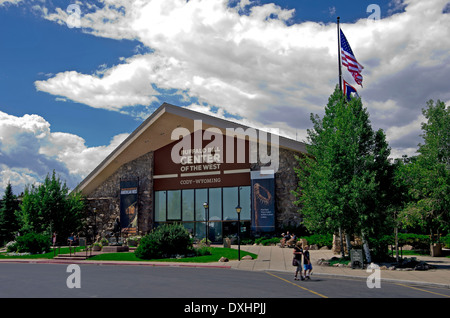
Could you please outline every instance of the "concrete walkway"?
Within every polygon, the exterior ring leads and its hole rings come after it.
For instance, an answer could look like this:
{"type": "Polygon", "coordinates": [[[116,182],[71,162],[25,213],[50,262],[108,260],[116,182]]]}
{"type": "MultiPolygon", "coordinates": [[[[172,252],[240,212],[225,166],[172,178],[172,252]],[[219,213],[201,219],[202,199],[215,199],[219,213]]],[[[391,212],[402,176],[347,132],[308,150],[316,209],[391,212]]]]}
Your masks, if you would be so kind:
{"type": "MultiPolygon", "coordinates": [[[[240,270],[263,271],[277,271],[290,272],[294,275],[295,269],[292,265],[293,252],[293,248],[281,248],[278,246],[249,246],[245,245],[241,247],[241,251],[246,251],[257,254],[258,258],[254,260],[229,261],[229,263],[232,268],[240,270]]],[[[450,258],[443,257],[417,256],[417,260],[425,262],[436,267],[435,269],[420,271],[381,270],[381,280],[385,281],[409,283],[416,283],[426,285],[436,285],[442,287],[450,288],[450,258]]],[[[330,276],[362,279],[366,280],[373,272],[372,270],[360,269],[353,269],[345,267],[338,267],[317,265],[317,261],[322,258],[327,260],[335,256],[332,251],[326,250],[310,250],[310,254],[313,267],[313,275],[326,275],[330,276]]],[[[232,248],[237,248],[237,246],[232,246],[232,248]]]]}

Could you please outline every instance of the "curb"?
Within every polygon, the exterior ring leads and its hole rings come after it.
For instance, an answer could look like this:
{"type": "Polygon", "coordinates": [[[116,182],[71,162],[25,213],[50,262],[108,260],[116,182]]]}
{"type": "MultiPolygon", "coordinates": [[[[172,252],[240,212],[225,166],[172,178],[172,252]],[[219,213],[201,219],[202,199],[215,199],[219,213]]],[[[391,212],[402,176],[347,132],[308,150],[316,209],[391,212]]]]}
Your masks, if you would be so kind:
{"type": "Polygon", "coordinates": [[[36,264],[69,264],[92,265],[96,265],[101,266],[106,265],[139,266],[166,267],[181,267],[204,268],[223,268],[228,269],[232,266],[218,265],[209,264],[191,263],[180,263],[172,262],[174,263],[166,262],[162,263],[156,262],[128,262],[106,261],[92,261],[70,260],[54,260],[28,259],[24,260],[16,259],[9,259],[7,260],[0,260],[0,263],[13,263],[36,264]]]}

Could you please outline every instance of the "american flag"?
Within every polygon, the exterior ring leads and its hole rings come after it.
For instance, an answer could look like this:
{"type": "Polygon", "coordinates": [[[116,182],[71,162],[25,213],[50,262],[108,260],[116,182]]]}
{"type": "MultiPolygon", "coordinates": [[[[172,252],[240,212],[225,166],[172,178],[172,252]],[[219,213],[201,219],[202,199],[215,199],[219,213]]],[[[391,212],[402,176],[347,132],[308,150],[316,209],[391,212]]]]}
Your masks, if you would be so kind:
{"type": "Polygon", "coordinates": [[[351,48],[343,32],[340,29],[341,51],[341,55],[342,65],[345,66],[352,75],[356,83],[362,86],[362,82],[363,78],[361,72],[364,67],[360,64],[358,62],[355,57],[351,48]]]}

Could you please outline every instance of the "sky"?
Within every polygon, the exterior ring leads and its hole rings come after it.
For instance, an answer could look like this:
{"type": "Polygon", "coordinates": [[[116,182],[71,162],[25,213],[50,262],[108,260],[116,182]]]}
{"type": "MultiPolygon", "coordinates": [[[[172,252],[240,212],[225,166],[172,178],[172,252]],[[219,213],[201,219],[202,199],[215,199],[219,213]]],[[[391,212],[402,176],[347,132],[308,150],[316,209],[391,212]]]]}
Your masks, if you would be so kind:
{"type": "Polygon", "coordinates": [[[28,185],[42,182],[46,175],[54,171],[72,189],[164,102],[234,121],[256,128],[276,128],[284,136],[301,141],[307,141],[307,129],[312,128],[310,113],[322,116],[329,97],[338,83],[337,17],[359,63],[363,65],[363,88],[353,82],[349,73],[343,68],[343,77],[355,87],[369,113],[373,130],[384,129],[394,158],[415,155],[421,138],[422,109],[430,99],[450,102],[450,0],[335,0],[188,0],[100,0],[96,1],[28,0],[0,0],[0,192],[10,181],[17,195],[28,185]]]}

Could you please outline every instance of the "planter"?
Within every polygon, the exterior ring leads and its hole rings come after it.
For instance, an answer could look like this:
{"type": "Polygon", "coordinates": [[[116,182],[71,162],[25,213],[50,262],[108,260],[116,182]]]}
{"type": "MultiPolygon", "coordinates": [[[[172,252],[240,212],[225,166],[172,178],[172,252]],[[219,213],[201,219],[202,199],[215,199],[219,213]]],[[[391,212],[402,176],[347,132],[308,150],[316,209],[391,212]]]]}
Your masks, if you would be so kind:
{"type": "Polygon", "coordinates": [[[138,245],[138,241],[136,240],[128,240],[127,244],[128,246],[132,246],[137,247],[138,245]]]}
{"type": "Polygon", "coordinates": [[[441,257],[442,255],[442,244],[436,243],[430,245],[430,252],[432,257],[441,257]]]}
{"type": "Polygon", "coordinates": [[[94,245],[92,249],[94,251],[101,251],[101,246],[95,245],[94,245]]]}

